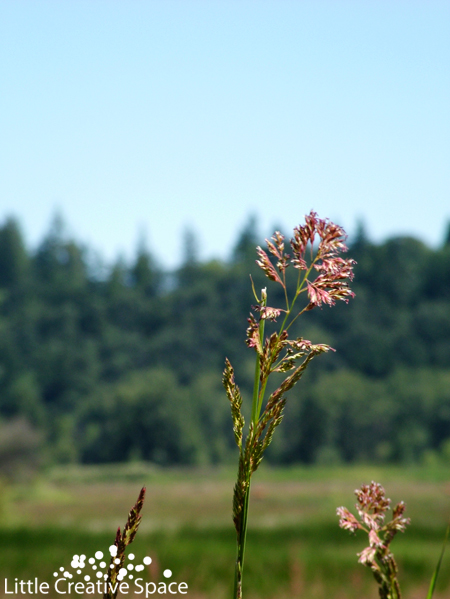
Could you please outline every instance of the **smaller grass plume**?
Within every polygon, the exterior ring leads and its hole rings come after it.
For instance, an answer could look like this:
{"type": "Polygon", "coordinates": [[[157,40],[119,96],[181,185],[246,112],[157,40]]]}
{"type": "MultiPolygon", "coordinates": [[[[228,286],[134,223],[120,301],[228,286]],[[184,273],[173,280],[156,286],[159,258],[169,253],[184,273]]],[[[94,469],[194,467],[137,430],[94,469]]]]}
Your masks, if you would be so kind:
{"type": "Polygon", "coordinates": [[[404,517],[405,506],[404,502],[398,503],[393,510],[393,515],[391,521],[385,522],[386,513],[390,506],[391,500],[387,498],[384,488],[379,484],[373,481],[368,485],[363,485],[360,489],[355,491],[357,499],[356,508],[359,516],[359,520],[345,507],[337,507],[337,514],[340,518],[339,526],[354,533],[358,530],[362,530],[368,535],[369,545],[363,551],[358,554],[360,563],[370,568],[378,585],[380,599],[401,599],[401,592],[398,577],[398,568],[393,554],[390,549],[390,545],[397,532],[404,532],[411,519],[404,517]]]}

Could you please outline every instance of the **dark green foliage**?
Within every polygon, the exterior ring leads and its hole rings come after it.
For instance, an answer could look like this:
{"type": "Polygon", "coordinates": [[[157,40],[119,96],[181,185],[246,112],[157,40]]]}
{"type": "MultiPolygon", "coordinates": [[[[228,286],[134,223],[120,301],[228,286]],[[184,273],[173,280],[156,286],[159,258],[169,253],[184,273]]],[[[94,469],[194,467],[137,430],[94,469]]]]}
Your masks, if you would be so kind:
{"type": "Polygon", "coordinates": [[[4,225],[0,228],[0,288],[7,288],[11,289],[15,288],[24,282],[29,266],[29,258],[26,251],[20,230],[16,221],[12,219],[8,219],[4,225]]]}
{"type": "Polygon", "coordinates": [[[346,370],[324,373],[301,394],[303,401],[298,399],[287,404],[289,412],[285,423],[285,436],[282,455],[290,461],[316,462],[337,461],[392,461],[415,462],[420,460],[426,449],[432,449],[438,453],[450,436],[450,370],[413,369],[399,369],[383,379],[373,379],[353,371],[346,370]]]}
{"type": "MultiPolygon", "coordinates": [[[[87,250],[66,236],[61,218],[57,218],[34,254],[28,251],[16,221],[9,219],[0,226],[0,417],[5,422],[20,417],[46,441],[45,459],[56,461],[116,461],[140,457],[164,463],[215,463],[229,460],[235,449],[227,402],[220,383],[225,357],[233,363],[243,396],[252,392],[254,354],[244,344],[250,306],[255,303],[249,279],[251,272],[257,292],[267,283],[256,263],[255,245],[262,243],[253,218],[240,233],[230,262],[199,262],[192,233],[186,235],[183,265],[174,273],[165,273],[142,243],[130,265],[120,260],[107,271],[95,271],[87,250]]],[[[322,357],[287,400],[283,432],[268,450],[269,460],[286,462],[387,461],[413,461],[444,458],[450,446],[450,250],[448,240],[436,251],[411,238],[395,238],[381,244],[372,244],[361,227],[347,255],[357,260],[354,283],[355,299],[348,304],[307,312],[297,333],[315,343],[328,343],[338,351],[322,357]]],[[[283,305],[282,289],[268,285],[269,305],[283,305]]]]}
{"type": "Polygon", "coordinates": [[[6,423],[0,420],[0,477],[15,481],[26,479],[33,474],[36,469],[40,466],[42,438],[36,430],[23,418],[15,418],[6,423]]]}
{"type": "Polygon", "coordinates": [[[129,459],[143,459],[162,464],[179,463],[200,463],[207,458],[202,453],[204,449],[198,424],[191,408],[187,390],[179,386],[172,372],[161,368],[155,368],[144,371],[135,371],[117,383],[96,388],[95,394],[83,400],[82,405],[77,414],[77,444],[80,448],[82,462],[118,462],[129,459]]]}

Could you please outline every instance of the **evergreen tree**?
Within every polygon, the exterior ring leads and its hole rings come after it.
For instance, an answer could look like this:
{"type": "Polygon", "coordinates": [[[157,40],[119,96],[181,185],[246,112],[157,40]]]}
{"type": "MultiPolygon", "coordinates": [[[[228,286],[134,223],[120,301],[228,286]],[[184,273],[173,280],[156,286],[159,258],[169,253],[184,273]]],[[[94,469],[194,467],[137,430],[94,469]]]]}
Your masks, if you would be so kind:
{"type": "Polygon", "coordinates": [[[27,275],[29,268],[29,260],[19,226],[16,220],[9,218],[0,229],[0,287],[12,288],[23,283],[27,275]]]}
{"type": "Polygon", "coordinates": [[[255,215],[251,215],[238,237],[237,241],[233,249],[232,258],[235,263],[247,263],[255,260],[255,247],[260,244],[260,239],[258,233],[257,219],[255,215]]]}
{"type": "Polygon", "coordinates": [[[450,246],[450,221],[448,221],[446,227],[446,232],[444,238],[444,247],[446,247],[450,246]]]}
{"type": "Polygon", "coordinates": [[[183,234],[182,266],[193,266],[199,263],[199,242],[197,236],[193,230],[189,228],[186,228],[183,234]]]}
{"type": "Polygon", "coordinates": [[[138,247],[136,258],[131,270],[131,278],[134,286],[141,291],[148,297],[153,297],[159,293],[161,289],[161,285],[162,273],[157,267],[154,259],[146,247],[144,242],[142,240],[138,247]]]}

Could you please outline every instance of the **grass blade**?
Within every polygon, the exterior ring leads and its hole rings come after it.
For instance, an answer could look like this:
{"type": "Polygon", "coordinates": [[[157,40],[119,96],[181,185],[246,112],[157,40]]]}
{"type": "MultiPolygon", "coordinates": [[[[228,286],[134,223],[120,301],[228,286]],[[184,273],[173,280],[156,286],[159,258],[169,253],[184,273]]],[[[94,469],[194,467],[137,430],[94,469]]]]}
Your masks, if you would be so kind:
{"type": "Polygon", "coordinates": [[[432,577],[426,599],[432,599],[436,584],[441,565],[449,535],[450,529],[450,522],[446,531],[443,545],[438,563],[432,577]]]}

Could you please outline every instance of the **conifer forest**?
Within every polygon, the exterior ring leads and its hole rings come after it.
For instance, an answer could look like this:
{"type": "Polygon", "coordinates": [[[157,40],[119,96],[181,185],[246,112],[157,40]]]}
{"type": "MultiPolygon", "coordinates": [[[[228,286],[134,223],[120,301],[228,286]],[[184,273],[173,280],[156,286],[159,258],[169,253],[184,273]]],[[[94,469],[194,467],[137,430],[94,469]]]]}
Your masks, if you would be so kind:
{"type": "MultiPolygon", "coordinates": [[[[194,237],[187,235],[181,267],[168,272],[142,243],[131,260],[105,266],[89,249],[67,236],[60,220],[56,219],[39,245],[31,251],[17,221],[11,218],[0,225],[0,474],[5,477],[46,465],[73,463],[111,463],[144,460],[161,465],[201,465],[233,463],[234,442],[227,399],[220,381],[226,357],[237,367],[243,393],[251,394],[254,356],[244,342],[250,306],[255,303],[249,274],[258,290],[268,283],[255,264],[255,246],[265,244],[252,219],[243,227],[228,260],[199,260],[194,237]]],[[[356,297],[347,305],[336,306],[331,315],[328,306],[306,313],[297,334],[313,342],[330,344],[337,352],[318,359],[288,398],[286,419],[266,458],[272,464],[405,463],[434,462],[450,459],[450,232],[437,249],[412,237],[398,237],[374,244],[361,228],[349,241],[349,255],[357,261],[352,289],[356,297]]],[[[268,295],[281,293],[268,285],[268,295]]]]}

